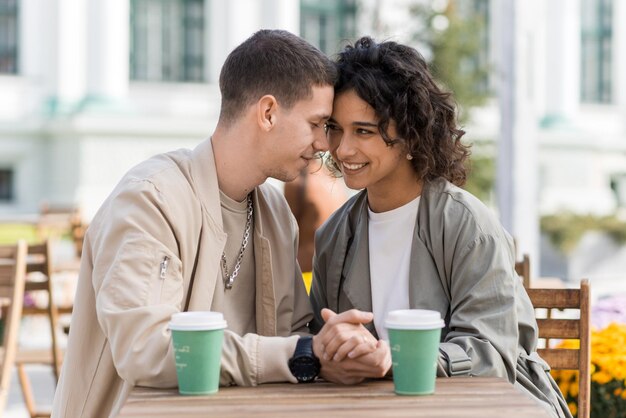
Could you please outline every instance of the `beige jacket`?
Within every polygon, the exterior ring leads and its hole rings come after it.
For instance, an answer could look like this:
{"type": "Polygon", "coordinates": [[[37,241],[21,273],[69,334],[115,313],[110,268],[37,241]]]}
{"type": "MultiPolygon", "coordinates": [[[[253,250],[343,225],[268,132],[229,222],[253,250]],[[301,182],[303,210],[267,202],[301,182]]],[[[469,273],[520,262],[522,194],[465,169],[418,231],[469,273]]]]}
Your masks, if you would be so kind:
{"type": "MultiPolygon", "coordinates": [[[[93,219],[86,236],[67,352],[53,405],[53,417],[114,417],[134,385],[157,387],[177,387],[174,359],[167,324],[172,314],[183,310],[199,243],[198,262],[188,310],[210,310],[215,292],[223,292],[220,268],[220,259],[227,237],[223,230],[218,186],[211,141],[207,140],[192,151],[183,150],[156,156],[132,169],[121,181],[93,219]],[[166,256],[170,262],[164,272],[161,263],[166,256]]],[[[294,351],[298,333],[307,333],[312,313],[296,260],[297,228],[295,221],[281,193],[269,185],[261,185],[254,192],[254,239],[256,282],[256,324],[258,334],[237,335],[226,330],[222,360],[221,384],[252,385],[276,381],[296,381],[288,370],[287,361],[294,351]]]]}

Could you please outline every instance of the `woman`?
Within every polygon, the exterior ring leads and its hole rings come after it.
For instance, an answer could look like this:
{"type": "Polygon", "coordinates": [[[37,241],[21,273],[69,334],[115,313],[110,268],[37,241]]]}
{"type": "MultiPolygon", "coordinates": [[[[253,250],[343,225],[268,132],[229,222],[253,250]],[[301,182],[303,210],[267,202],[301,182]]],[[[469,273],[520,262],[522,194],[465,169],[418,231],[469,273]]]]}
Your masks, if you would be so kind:
{"type": "Polygon", "coordinates": [[[327,126],[332,166],[352,189],[364,189],[335,212],[316,234],[316,250],[311,298],[316,316],[310,327],[319,332],[316,349],[323,354],[322,361],[353,362],[363,355],[380,349],[381,344],[374,345],[362,333],[360,325],[338,324],[332,331],[334,313],[355,309],[373,313],[374,322],[365,326],[379,340],[388,339],[383,324],[387,313],[394,309],[419,308],[438,310],[445,319],[446,326],[442,331],[437,375],[502,376],[535,398],[555,417],[571,417],[567,405],[548,371],[548,366],[536,353],[537,329],[532,306],[514,269],[513,241],[489,210],[476,198],[459,187],[466,179],[466,162],[470,150],[460,142],[464,132],[456,126],[455,106],[450,94],[441,90],[429,72],[423,57],[415,49],[392,42],[378,44],[367,36],[340,52],[337,63],[340,74],[335,90],[334,109],[327,126]]]}

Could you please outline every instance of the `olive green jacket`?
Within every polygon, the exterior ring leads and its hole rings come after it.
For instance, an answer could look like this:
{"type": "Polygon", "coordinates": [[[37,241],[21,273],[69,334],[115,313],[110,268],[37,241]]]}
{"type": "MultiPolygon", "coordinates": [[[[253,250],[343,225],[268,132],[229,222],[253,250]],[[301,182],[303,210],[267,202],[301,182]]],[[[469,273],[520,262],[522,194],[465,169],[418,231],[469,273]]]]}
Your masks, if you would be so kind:
{"type": "MultiPolygon", "coordinates": [[[[548,373],[549,367],[536,353],[537,327],[532,306],[520,279],[515,272],[513,242],[491,211],[472,195],[441,178],[424,185],[418,211],[411,253],[409,292],[410,307],[435,310],[441,313],[446,325],[442,332],[438,370],[438,376],[502,376],[536,398],[555,417],[572,417],[555,382],[548,373]]],[[[354,308],[366,311],[372,311],[369,264],[367,194],[363,190],[341,207],[317,232],[311,295],[314,313],[311,329],[316,333],[324,323],[319,313],[324,306],[338,313],[354,308]]],[[[367,327],[376,336],[373,323],[367,327]]]]}

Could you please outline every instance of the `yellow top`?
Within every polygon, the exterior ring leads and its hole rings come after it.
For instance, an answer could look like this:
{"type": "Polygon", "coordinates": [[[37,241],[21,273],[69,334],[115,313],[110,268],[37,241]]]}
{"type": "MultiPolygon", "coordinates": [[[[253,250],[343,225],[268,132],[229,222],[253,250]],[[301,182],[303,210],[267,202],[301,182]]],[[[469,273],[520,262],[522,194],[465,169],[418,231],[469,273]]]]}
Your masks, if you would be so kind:
{"type": "Polygon", "coordinates": [[[312,281],[312,272],[303,272],[302,274],[304,283],[306,288],[307,294],[310,294],[311,285],[312,281]]]}

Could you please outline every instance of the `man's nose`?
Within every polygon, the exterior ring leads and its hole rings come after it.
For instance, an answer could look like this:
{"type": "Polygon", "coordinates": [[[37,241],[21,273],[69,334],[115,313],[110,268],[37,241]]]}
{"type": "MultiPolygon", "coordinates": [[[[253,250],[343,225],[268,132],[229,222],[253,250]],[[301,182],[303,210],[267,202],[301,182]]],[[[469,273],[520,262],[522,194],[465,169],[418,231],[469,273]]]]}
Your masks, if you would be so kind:
{"type": "Polygon", "coordinates": [[[322,128],[321,132],[317,132],[315,136],[315,141],[314,139],[313,147],[316,152],[324,152],[328,151],[329,147],[329,144],[326,132],[322,128]]]}

